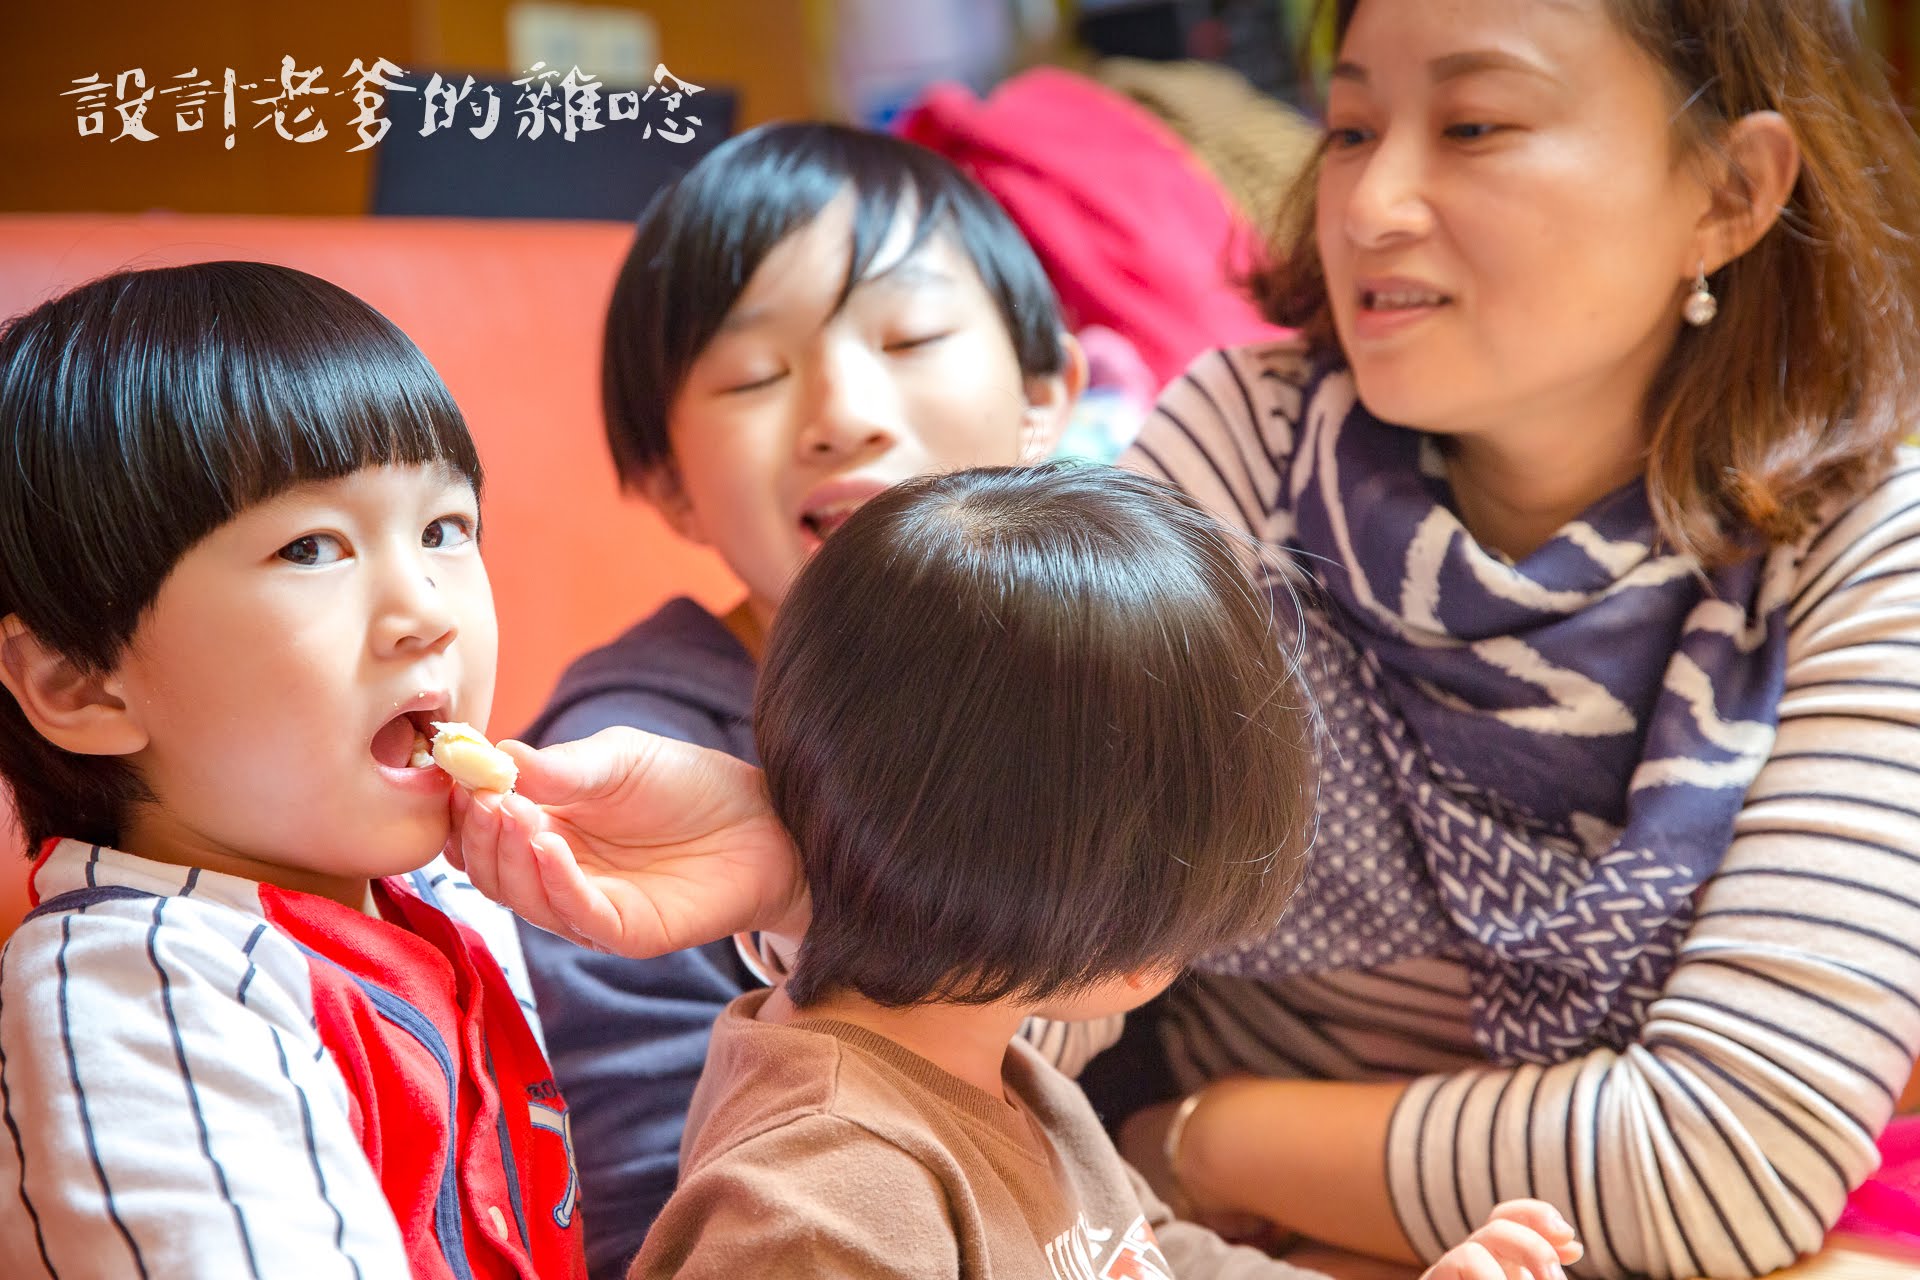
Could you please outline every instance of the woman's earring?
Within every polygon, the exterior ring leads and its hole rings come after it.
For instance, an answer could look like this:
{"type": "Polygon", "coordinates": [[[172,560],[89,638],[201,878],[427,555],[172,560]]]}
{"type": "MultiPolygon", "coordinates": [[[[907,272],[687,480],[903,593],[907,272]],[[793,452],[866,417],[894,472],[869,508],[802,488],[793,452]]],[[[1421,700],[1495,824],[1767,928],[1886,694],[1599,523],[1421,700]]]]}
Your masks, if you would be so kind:
{"type": "Polygon", "coordinates": [[[1682,314],[1687,323],[1696,327],[1703,327],[1712,321],[1717,313],[1717,301],[1709,288],[1703,262],[1696,274],[1693,290],[1683,303],[1682,314]]]}

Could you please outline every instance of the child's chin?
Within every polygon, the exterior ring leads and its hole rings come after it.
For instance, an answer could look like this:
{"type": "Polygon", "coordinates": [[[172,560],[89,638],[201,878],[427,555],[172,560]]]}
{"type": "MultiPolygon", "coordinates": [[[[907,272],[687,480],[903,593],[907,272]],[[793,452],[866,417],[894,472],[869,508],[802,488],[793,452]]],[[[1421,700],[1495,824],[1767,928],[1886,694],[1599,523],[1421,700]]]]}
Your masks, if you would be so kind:
{"type": "Polygon", "coordinates": [[[436,820],[393,822],[378,851],[369,850],[374,856],[370,858],[366,873],[371,879],[410,874],[428,865],[444,851],[452,829],[443,815],[436,820]]]}

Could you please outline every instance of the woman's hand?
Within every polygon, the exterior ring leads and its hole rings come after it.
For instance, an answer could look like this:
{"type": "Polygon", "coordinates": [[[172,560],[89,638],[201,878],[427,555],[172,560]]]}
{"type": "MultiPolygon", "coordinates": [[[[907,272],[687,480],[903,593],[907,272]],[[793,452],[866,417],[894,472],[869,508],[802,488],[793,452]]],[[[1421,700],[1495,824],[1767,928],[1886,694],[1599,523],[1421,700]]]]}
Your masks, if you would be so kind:
{"type": "Polygon", "coordinates": [[[536,925],[592,948],[638,957],[654,956],[756,928],[798,937],[809,915],[805,886],[790,839],[771,811],[759,770],[725,754],[629,728],[614,727],[586,739],[537,750],[511,740],[500,744],[520,766],[516,793],[504,796],[454,788],[448,857],[484,892],[536,925]]]}
{"type": "Polygon", "coordinates": [[[1445,1254],[1425,1273],[1421,1280],[1565,1280],[1564,1266],[1577,1262],[1584,1252],[1570,1224],[1550,1205],[1542,1201],[1522,1199],[1496,1204],[1487,1223],[1445,1254]]]}

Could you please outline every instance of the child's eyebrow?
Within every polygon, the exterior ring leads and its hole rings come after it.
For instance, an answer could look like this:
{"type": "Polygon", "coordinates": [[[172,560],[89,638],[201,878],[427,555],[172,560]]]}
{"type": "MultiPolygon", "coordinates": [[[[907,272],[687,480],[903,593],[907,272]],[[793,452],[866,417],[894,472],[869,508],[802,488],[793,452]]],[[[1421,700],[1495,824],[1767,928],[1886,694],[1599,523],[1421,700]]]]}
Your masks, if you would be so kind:
{"type": "Polygon", "coordinates": [[[730,334],[748,330],[770,318],[774,309],[764,305],[731,311],[723,317],[718,327],[717,334],[730,334]]]}
{"type": "MultiPolygon", "coordinates": [[[[918,291],[947,292],[956,288],[959,282],[954,274],[927,260],[923,253],[917,252],[855,282],[848,299],[855,295],[872,292],[907,294],[918,291]]],[[[762,305],[732,311],[722,318],[715,337],[750,330],[772,318],[778,308],[762,305]]]]}
{"type": "Polygon", "coordinates": [[[917,252],[881,270],[865,276],[854,285],[855,291],[876,287],[891,291],[903,292],[925,288],[940,290],[951,289],[958,283],[953,274],[928,260],[924,254],[917,252]]]}

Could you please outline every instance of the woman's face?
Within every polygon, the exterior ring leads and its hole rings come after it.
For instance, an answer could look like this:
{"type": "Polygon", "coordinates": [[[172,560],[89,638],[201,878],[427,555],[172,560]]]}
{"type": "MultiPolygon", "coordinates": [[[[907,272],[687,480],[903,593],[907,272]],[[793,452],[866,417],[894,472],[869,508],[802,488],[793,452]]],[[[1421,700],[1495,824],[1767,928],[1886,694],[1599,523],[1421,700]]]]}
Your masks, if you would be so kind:
{"type": "Polygon", "coordinates": [[[1681,302],[1696,266],[1710,193],[1678,151],[1671,121],[1679,105],[1662,71],[1612,20],[1601,0],[1363,0],[1343,41],[1328,101],[1329,145],[1319,182],[1316,232],[1336,327],[1366,405],[1385,420],[1444,433],[1493,435],[1555,423],[1579,430],[1637,433],[1644,392],[1678,332],[1681,302]]]}

